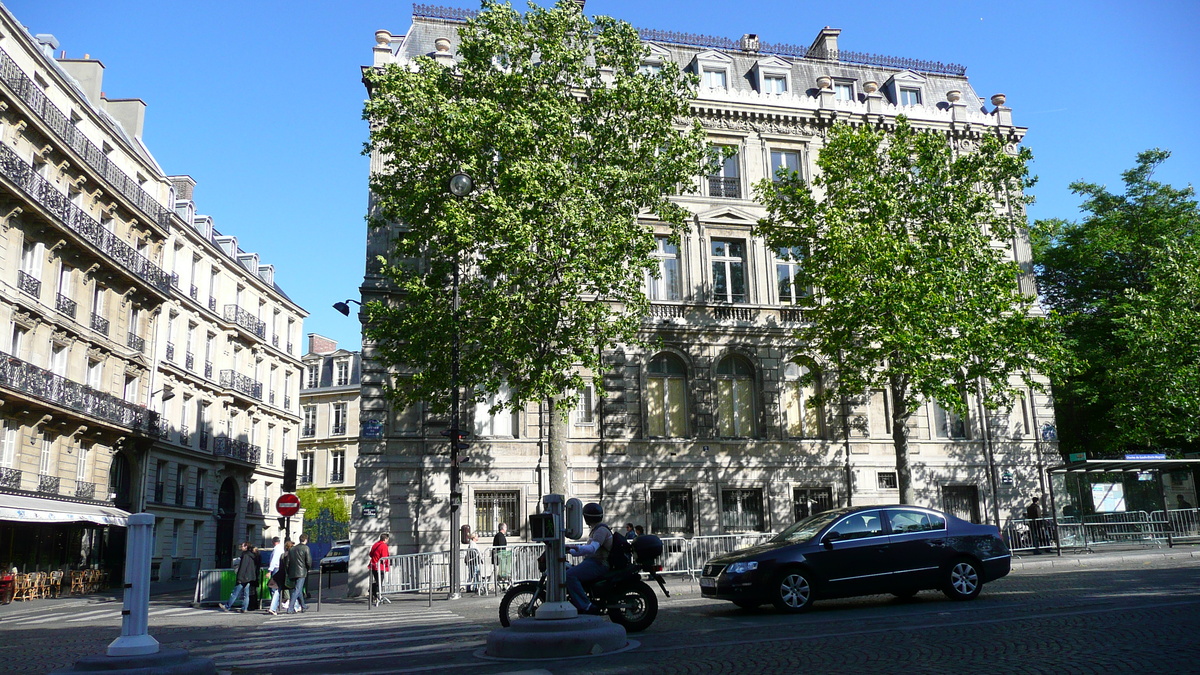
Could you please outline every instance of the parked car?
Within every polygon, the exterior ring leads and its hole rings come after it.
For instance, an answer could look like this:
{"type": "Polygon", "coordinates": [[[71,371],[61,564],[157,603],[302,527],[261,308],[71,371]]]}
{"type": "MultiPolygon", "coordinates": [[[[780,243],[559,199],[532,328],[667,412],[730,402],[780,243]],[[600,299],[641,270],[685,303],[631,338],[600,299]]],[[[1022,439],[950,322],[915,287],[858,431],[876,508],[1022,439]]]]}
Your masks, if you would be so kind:
{"type": "Polygon", "coordinates": [[[322,573],[339,572],[347,572],[350,553],[350,546],[348,542],[337,542],[320,561],[320,565],[322,573]]]}
{"type": "Polygon", "coordinates": [[[889,593],[908,598],[925,589],[938,589],[954,600],[971,600],[978,595],[983,584],[1008,575],[1012,556],[995,526],[974,524],[930,508],[900,505],[839,508],[804,518],[763,544],[716,556],[704,564],[700,585],[703,597],[728,600],[743,608],[752,608],[768,602],[784,612],[804,612],[818,599],[889,593]]]}

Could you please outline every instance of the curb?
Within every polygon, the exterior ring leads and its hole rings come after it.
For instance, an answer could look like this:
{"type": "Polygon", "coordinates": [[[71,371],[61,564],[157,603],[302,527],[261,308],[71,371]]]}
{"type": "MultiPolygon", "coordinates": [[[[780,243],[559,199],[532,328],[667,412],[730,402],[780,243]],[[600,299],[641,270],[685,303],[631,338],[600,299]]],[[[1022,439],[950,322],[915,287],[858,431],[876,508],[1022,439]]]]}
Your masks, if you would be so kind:
{"type": "Polygon", "coordinates": [[[1052,553],[1039,557],[1030,556],[1022,558],[1014,558],[1012,565],[1013,570],[1045,568],[1069,568],[1088,567],[1135,562],[1146,562],[1158,559],[1165,560],[1200,559],[1200,549],[1177,549],[1146,551],[1131,551],[1092,553],[1066,553],[1061,556],[1052,553]]]}

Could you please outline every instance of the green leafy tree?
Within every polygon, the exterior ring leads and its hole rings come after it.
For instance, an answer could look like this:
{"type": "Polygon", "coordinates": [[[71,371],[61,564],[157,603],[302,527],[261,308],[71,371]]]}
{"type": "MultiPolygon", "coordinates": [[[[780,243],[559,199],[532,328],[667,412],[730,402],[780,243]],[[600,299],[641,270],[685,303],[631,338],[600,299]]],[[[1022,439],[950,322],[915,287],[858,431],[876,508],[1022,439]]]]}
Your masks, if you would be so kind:
{"type": "MultiPolygon", "coordinates": [[[[456,331],[462,336],[461,376],[468,398],[512,388],[511,408],[540,399],[565,414],[564,394],[583,385],[578,368],[601,371],[600,349],[635,338],[648,305],[642,286],[646,272],[652,273],[653,230],[637,218],[650,217],[680,230],[688,213],[667,198],[692,182],[706,162],[704,135],[696,122],[681,129],[676,121],[687,118],[696,80],[669,62],[656,75],[639,72],[646,49],[632,26],[605,16],[586,18],[576,2],[565,0],[548,10],[533,5],[522,15],[510,5],[485,0],[481,13],[459,28],[458,61],[452,68],[421,56],[409,67],[390,66],[367,74],[371,95],[363,114],[373,127],[368,150],[382,158],[382,168],[370,179],[379,221],[403,224],[391,260],[381,262],[398,295],[396,303],[368,303],[366,334],[386,361],[405,366],[411,375],[390,393],[401,404],[425,401],[442,412],[449,406],[450,348],[456,331]],[[459,170],[473,177],[476,189],[459,201],[447,193],[447,179],[459,170]],[[461,302],[456,321],[449,283],[455,262],[461,262],[461,302]]],[[[552,433],[551,490],[564,491],[565,465],[555,452],[552,433]]]]}
{"type": "Polygon", "coordinates": [[[1126,451],[1151,448],[1194,449],[1200,436],[1200,264],[1200,209],[1190,186],[1181,189],[1153,180],[1154,171],[1170,154],[1156,149],[1139,153],[1135,167],[1123,174],[1124,194],[1113,194],[1105,186],[1084,182],[1070,184],[1073,192],[1084,197],[1081,221],[1048,220],[1036,222],[1033,238],[1037,276],[1048,307],[1062,318],[1063,331],[1077,367],[1074,373],[1054,383],[1063,452],[1090,452],[1093,456],[1112,457],[1126,451]]]}
{"type": "Polygon", "coordinates": [[[1004,405],[1014,394],[1011,382],[1017,375],[1030,382],[1033,371],[1046,369],[1056,352],[1052,331],[1045,320],[1031,316],[1035,299],[1019,289],[1020,266],[1011,259],[1010,244],[1023,228],[1024,189],[1032,184],[1027,172],[1028,149],[1009,154],[999,138],[988,136],[971,152],[955,152],[942,133],[917,131],[901,116],[893,129],[834,125],[817,160],[818,174],[809,183],[793,172],[758,184],[755,190],[769,213],[756,228],[772,246],[800,251],[796,282],[815,291],[796,336],[817,361],[837,375],[823,379],[825,401],[860,396],[877,389],[890,391],[892,432],[901,502],[914,501],[908,453],[908,420],[925,400],[934,400],[965,417],[967,388],[979,390],[989,407],[1004,405]]]}
{"type": "MultiPolygon", "coordinates": [[[[323,489],[310,485],[299,488],[296,493],[305,512],[305,527],[313,541],[324,543],[347,538],[350,513],[344,496],[336,490],[327,488],[323,489]]],[[[297,532],[292,536],[298,536],[297,532]]]]}

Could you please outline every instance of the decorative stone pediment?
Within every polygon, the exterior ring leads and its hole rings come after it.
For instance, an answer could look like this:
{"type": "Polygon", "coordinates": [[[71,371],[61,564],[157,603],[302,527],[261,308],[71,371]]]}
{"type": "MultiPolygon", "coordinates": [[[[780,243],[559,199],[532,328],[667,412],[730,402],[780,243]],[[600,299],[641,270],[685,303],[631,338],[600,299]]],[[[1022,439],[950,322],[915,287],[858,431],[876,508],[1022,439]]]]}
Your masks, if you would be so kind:
{"type": "Polygon", "coordinates": [[[650,43],[647,46],[650,53],[643,57],[642,62],[649,64],[660,64],[670,59],[671,54],[669,50],[654,43],[650,43]]]}
{"type": "Polygon", "coordinates": [[[911,70],[906,70],[895,74],[885,82],[885,86],[892,84],[904,84],[923,85],[929,81],[927,77],[911,70]]]}
{"type": "Polygon", "coordinates": [[[759,216],[755,215],[744,209],[731,206],[723,206],[704,211],[696,214],[696,218],[705,223],[715,223],[735,225],[750,226],[757,223],[759,216]]]}

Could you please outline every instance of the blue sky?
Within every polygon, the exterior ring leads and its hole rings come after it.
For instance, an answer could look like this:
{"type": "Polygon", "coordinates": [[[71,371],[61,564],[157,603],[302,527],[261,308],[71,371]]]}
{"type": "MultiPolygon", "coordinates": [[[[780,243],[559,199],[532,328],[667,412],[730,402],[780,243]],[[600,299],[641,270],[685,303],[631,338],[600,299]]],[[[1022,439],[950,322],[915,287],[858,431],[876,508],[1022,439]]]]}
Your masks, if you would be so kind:
{"type": "MultiPolygon", "coordinates": [[[[96,57],[106,65],[103,89],[110,98],[141,97],[148,105],[144,138],[166,172],[195,177],[197,207],[249,251],[276,265],[278,283],[310,313],[304,330],[324,334],[353,349],[359,345],[358,323],[331,310],[331,303],[356,296],[362,278],[367,162],[359,153],[368,133],[360,115],[364,95],[359,68],[370,62],[375,29],[404,34],[411,23],[410,2],[210,1],[181,4],[135,0],[1,0],[32,33],[54,33],[69,58],[96,57]]],[[[1034,152],[1037,202],[1030,210],[1032,218],[1076,217],[1079,199],[1068,191],[1069,182],[1081,179],[1120,188],[1120,175],[1143,149],[1163,146],[1174,153],[1157,177],[1178,186],[1194,182],[1200,166],[1200,140],[1191,118],[1200,111],[1200,89],[1194,81],[1200,61],[1200,42],[1193,33],[1200,22],[1200,2],[1098,2],[994,1],[817,3],[786,0],[620,2],[616,0],[588,0],[587,13],[612,15],[638,26],[733,38],[755,32],[766,42],[808,45],[824,25],[840,28],[842,49],[963,64],[978,94],[1006,93],[1016,124],[1029,127],[1026,143],[1034,152]]],[[[475,9],[477,2],[445,0],[431,4],[475,9]]]]}

